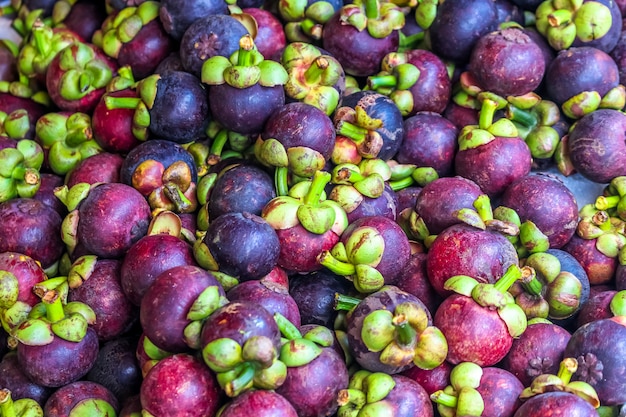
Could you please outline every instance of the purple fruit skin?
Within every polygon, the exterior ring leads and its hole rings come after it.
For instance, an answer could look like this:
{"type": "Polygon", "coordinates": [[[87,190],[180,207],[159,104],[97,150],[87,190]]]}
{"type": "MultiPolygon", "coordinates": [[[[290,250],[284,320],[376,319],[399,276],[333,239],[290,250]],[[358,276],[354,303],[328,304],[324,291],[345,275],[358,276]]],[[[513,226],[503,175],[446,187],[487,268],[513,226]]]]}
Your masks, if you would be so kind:
{"type": "Polygon", "coordinates": [[[227,403],[220,415],[222,417],[248,417],[251,415],[258,417],[299,417],[298,413],[288,400],[274,391],[264,390],[255,390],[253,391],[247,391],[234,398],[231,402],[227,403]]]}
{"type": "Polygon", "coordinates": [[[185,341],[184,336],[185,327],[192,322],[186,317],[194,302],[206,288],[216,286],[220,295],[225,296],[223,289],[213,274],[197,266],[185,265],[169,269],[157,276],[142,298],[140,310],[140,321],[145,334],[156,346],[168,352],[181,353],[188,351],[189,347],[185,341]]]}
{"type": "Polygon", "coordinates": [[[589,282],[592,286],[606,284],[612,282],[617,268],[619,264],[617,258],[607,256],[600,252],[596,247],[596,239],[586,239],[574,234],[570,240],[562,249],[573,256],[580,264],[586,272],[589,282]]]}
{"type": "Polygon", "coordinates": [[[426,263],[427,271],[429,280],[434,289],[442,296],[448,296],[451,292],[444,289],[444,284],[447,279],[456,275],[468,275],[482,282],[493,283],[502,276],[508,267],[513,264],[518,264],[518,256],[514,247],[504,235],[496,232],[479,230],[468,225],[458,224],[450,227],[441,232],[435,239],[430,248],[426,263]]]}
{"type": "Polygon", "coordinates": [[[11,399],[16,400],[23,398],[30,398],[35,400],[39,405],[43,406],[50,395],[54,392],[53,388],[42,386],[31,381],[24,373],[19,364],[16,352],[12,351],[4,355],[0,363],[0,387],[11,390],[11,399]]]}
{"type": "Polygon", "coordinates": [[[337,395],[340,389],[347,389],[349,380],[348,370],[344,360],[332,347],[324,347],[321,354],[307,364],[297,367],[288,367],[285,382],[275,391],[290,401],[296,410],[299,417],[332,416],[338,409],[337,395]]]}
{"type": "Polygon", "coordinates": [[[55,188],[63,185],[64,181],[64,177],[51,173],[40,173],[41,184],[37,192],[33,197],[35,199],[40,201],[46,205],[52,207],[60,216],[64,217],[67,213],[67,209],[60,199],[54,195],[54,190],[55,188]]]}
{"type": "Polygon", "coordinates": [[[62,256],[65,246],[61,238],[61,228],[62,218],[56,210],[34,198],[21,198],[17,197],[1,203],[0,205],[0,252],[17,252],[31,257],[41,263],[44,268],[48,268],[62,256]]]}
{"type": "Polygon", "coordinates": [[[60,387],[75,381],[86,375],[95,362],[99,350],[98,339],[95,330],[88,328],[85,337],[79,342],[69,342],[55,336],[53,342],[47,345],[39,346],[31,346],[20,343],[17,348],[18,360],[25,374],[35,383],[48,387],[60,387]]]}
{"type": "Polygon", "coordinates": [[[598,412],[590,403],[574,394],[566,392],[550,392],[538,395],[527,400],[520,406],[513,417],[541,417],[549,415],[555,417],[598,417],[598,412]]]}
{"type": "Polygon", "coordinates": [[[66,183],[69,188],[78,183],[83,182],[94,184],[98,182],[120,182],[120,171],[124,159],[121,155],[113,153],[103,152],[87,158],[83,160],[76,165],[73,170],[66,174],[66,183]]]}
{"type": "Polygon", "coordinates": [[[501,367],[516,376],[525,386],[529,386],[533,379],[543,373],[556,374],[564,354],[565,348],[571,336],[568,331],[557,325],[550,323],[536,323],[528,326],[525,332],[518,338],[514,340],[511,349],[501,363],[501,367]]]}
{"type": "Polygon", "coordinates": [[[121,261],[102,259],[96,262],[95,268],[89,278],[78,287],[71,290],[68,295],[68,301],[80,301],[90,306],[96,314],[96,322],[93,326],[101,342],[115,338],[129,329],[136,319],[136,313],[130,300],[125,296],[120,283],[120,269],[121,261]]]}
{"type": "Polygon", "coordinates": [[[73,409],[83,401],[92,399],[103,400],[111,405],[116,412],[119,411],[119,403],[116,397],[105,387],[97,383],[89,381],[77,381],[61,387],[52,394],[44,406],[44,412],[46,417],[61,417],[70,415],[73,409]]]}
{"type": "Polygon", "coordinates": [[[617,292],[616,290],[597,291],[581,306],[576,323],[578,327],[580,327],[588,323],[601,319],[609,318],[614,316],[610,308],[610,304],[617,292]]]}
{"type": "Polygon", "coordinates": [[[621,111],[610,109],[599,109],[584,116],[574,125],[568,136],[568,150],[572,164],[581,175],[590,180],[599,183],[607,183],[616,177],[626,175],[626,123],[626,116],[621,111]]]}
{"type": "Polygon", "coordinates": [[[118,258],[124,255],[133,244],[146,234],[151,218],[151,210],[145,198],[136,190],[130,186],[120,183],[104,183],[92,189],[86,199],[82,201],[79,207],[79,221],[77,231],[78,240],[83,244],[88,252],[103,258],[118,258]]]}
{"type": "Polygon", "coordinates": [[[532,157],[529,147],[520,137],[510,138],[497,137],[495,140],[477,147],[461,150],[456,153],[454,163],[456,174],[469,179],[478,185],[485,194],[492,198],[499,196],[516,180],[525,176],[530,173],[532,165],[532,157]]]}
{"type": "Polygon", "coordinates": [[[445,65],[441,58],[429,51],[422,49],[415,49],[407,51],[407,62],[414,65],[420,71],[420,75],[417,81],[410,89],[413,96],[413,107],[408,115],[411,116],[419,112],[432,112],[440,114],[444,111],[450,98],[451,92],[451,82],[445,65]]]}
{"type": "Polygon", "coordinates": [[[431,167],[442,177],[450,176],[453,171],[454,156],[457,149],[457,142],[458,130],[452,122],[437,113],[429,112],[420,112],[404,120],[404,137],[396,157],[397,162],[404,164],[414,164],[420,167],[431,167]]]}
{"type": "Polygon", "coordinates": [[[371,216],[382,216],[394,221],[397,219],[397,201],[396,192],[386,183],[382,193],[379,197],[375,197],[375,198],[364,196],[362,202],[353,210],[347,213],[348,223],[351,223],[360,218],[371,216]]]}
{"type": "Polygon", "coordinates": [[[183,265],[197,265],[191,246],[186,242],[178,237],[165,234],[145,235],[129,249],[123,260],[120,273],[120,281],[125,294],[134,305],[139,306],[144,294],[159,274],[173,267],[183,265]]]}
{"type": "Polygon", "coordinates": [[[36,260],[20,253],[5,251],[0,253],[0,270],[9,272],[17,278],[19,289],[17,300],[32,306],[41,301],[32,290],[32,286],[48,278],[45,272],[36,260]]]}
{"type": "Polygon", "coordinates": [[[428,257],[428,253],[413,253],[408,264],[395,281],[395,285],[402,290],[414,295],[420,299],[427,307],[432,315],[435,311],[443,299],[434,289],[428,278],[426,263],[428,257]]]}
{"type": "Polygon", "coordinates": [[[575,232],[578,222],[578,206],[574,195],[563,182],[549,175],[531,173],[513,182],[503,193],[500,204],[516,210],[522,222],[530,220],[548,237],[551,248],[561,248],[571,239],[575,232]]]}
{"type": "Polygon", "coordinates": [[[473,208],[473,204],[476,199],[482,192],[480,188],[477,184],[470,180],[459,176],[453,177],[442,177],[431,182],[423,187],[421,192],[417,198],[415,207],[416,211],[424,221],[428,229],[431,234],[438,234],[448,227],[461,222],[456,216],[456,212],[463,208],[473,208]]]}
{"type": "Polygon", "coordinates": [[[591,384],[595,389],[602,405],[611,406],[622,404],[626,402],[626,367],[624,363],[626,359],[626,319],[622,316],[598,320],[579,327],[573,334],[565,350],[565,357],[572,357],[577,359],[579,366],[572,380],[582,380],[591,384]]]}
{"type": "Polygon", "coordinates": [[[391,376],[395,383],[394,387],[385,398],[385,401],[389,403],[393,411],[392,415],[395,417],[413,417],[417,416],[424,417],[433,417],[434,413],[434,408],[427,393],[423,387],[413,380],[401,375],[396,374],[391,376]]]}
{"type": "Polygon", "coordinates": [[[284,286],[263,280],[251,280],[238,283],[226,293],[229,301],[250,301],[258,303],[269,311],[281,314],[297,327],[300,327],[301,323],[299,308],[296,302],[284,286]]]}
{"type": "Polygon", "coordinates": [[[480,417],[512,417],[521,404],[519,397],[525,387],[513,374],[503,369],[496,367],[485,367],[477,390],[481,395],[485,404],[485,408],[480,417]]]}
{"type": "Polygon", "coordinates": [[[156,416],[179,416],[198,417],[215,415],[221,403],[221,395],[218,383],[214,375],[201,359],[188,354],[180,353],[168,357],[158,362],[146,375],[140,389],[140,398],[143,409],[156,416]]]}

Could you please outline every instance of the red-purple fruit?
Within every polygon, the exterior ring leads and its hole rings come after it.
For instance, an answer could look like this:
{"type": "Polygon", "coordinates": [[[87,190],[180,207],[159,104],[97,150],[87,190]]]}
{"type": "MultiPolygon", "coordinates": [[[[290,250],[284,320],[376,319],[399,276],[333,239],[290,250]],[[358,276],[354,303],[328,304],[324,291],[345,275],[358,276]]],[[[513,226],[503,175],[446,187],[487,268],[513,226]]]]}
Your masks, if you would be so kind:
{"type": "Polygon", "coordinates": [[[352,375],[348,389],[340,391],[338,398],[339,406],[338,416],[349,415],[360,417],[372,416],[381,417],[385,416],[408,417],[420,416],[425,417],[433,417],[434,413],[433,405],[427,393],[418,383],[411,379],[397,374],[391,375],[380,372],[374,373],[364,370],[360,370],[352,375]]]}
{"type": "Polygon", "coordinates": [[[416,252],[411,255],[409,262],[395,281],[395,285],[400,289],[417,297],[421,300],[433,315],[443,299],[434,289],[428,278],[426,263],[428,258],[428,253],[424,252],[416,252]]]}
{"type": "Polygon", "coordinates": [[[138,145],[142,143],[135,135],[134,128],[134,123],[135,109],[129,108],[116,108],[107,104],[107,97],[120,98],[137,98],[137,92],[129,88],[116,91],[109,91],[105,93],[101,99],[96,105],[92,114],[92,127],[94,139],[105,151],[116,154],[126,154],[138,145]]]}
{"type": "Polygon", "coordinates": [[[443,296],[450,294],[444,287],[446,280],[456,275],[467,275],[485,283],[494,283],[512,265],[518,265],[518,257],[516,249],[506,237],[501,233],[489,230],[481,230],[465,224],[457,224],[449,227],[440,233],[434,240],[430,246],[426,263],[428,277],[435,291],[443,296]]]}
{"type": "Polygon", "coordinates": [[[440,304],[433,318],[434,325],[442,331],[448,343],[448,361],[454,364],[465,362],[473,362],[482,367],[495,365],[506,356],[512,345],[513,340],[521,335],[527,327],[526,315],[514,301],[508,290],[511,285],[523,275],[518,265],[511,265],[507,270],[494,284],[486,283],[479,283],[476,279],[466,275],[457,275],[446,281],[446,287],[456,291],[440,304]]]}
{"type": "Polygon", "coordinates": [[[533,91],[538,87],[543,78],[545,70],[545,63],[541,49],[523,29],[516,27],[511,27],[484,34],[476,43],[472,50],[468,68],[471,73],[483,90],[487,90],[503,97],[514,96],[520,96],[533,91]]]}
{"type": "Polygon", "coordinates": [[[220,412],[220,417],[247,417],[252,414],[258,417],[298,417],[298,413],[291,404],[291,403],[282,396],[274,391],[264,390],[245,391],[224,405],[220,412]]]}
{"type": "Polygon", "coordinates": [[[596,246],[596,239],[586,239],[579,236],[576,232],[562,249],[572,255],[580,264],[584,269],[591,285],[599,285],[609,283],[613,281],[619,262],[617,258],[608,256],[598,250],[596,246]]]}
{"type": "Polygon", "coordinates": [[[457,142],[458,130],[452,122],[437,113],[427,112],[419,112],[414,115],[405,119],[404,124],[404,136],[401,145],[395,158],[400,164],[413,164],[419,167],[432,167],[440,177],[448,177],[452,175],[454,156],[458,147],[457,142]]]}
{"type": "Polygon", "coordinates": [[[119,410],[120,405],[116,397],[105,387],[97,383],[89,381],[76,381],[61,387],[52,394],[47,401],[44,407],[45,416],[56,417],[68,416],[74,414],[86,414],[84,415],[107,417],[116,414],[119,410]]]}
{"type": "Polygon", "coordinates": [[[31,381],[20,367],[15,350],[4,355],[0,363],[0,386],[11,391],[11,397],[14,401],[23,398],[30,398],[34,400],[42,407],[50,395],[54,392],[53,388],[42,386],[31,381]]]}
{"type": "Polygon", "coordinates": [[[587,324],[577,329],[573,334],[565,350],[565,357],[575,358],[578,362],[578,368],[572,379],[589,383],[596,391],[602,405],[611,406],[622,404],[626,401],[626,368],[623,364],[626,348],[626,319],[622,316],[616,316],[611,318],[598,320],[587,324]]]}
{"type": "Polygon", "coordinates": [[[148,372],[141,385],[140,396],[142,409],[154,416],[168,416],[183,415],[191,417],[214,416],[221,404],[221,393],[214,374],[201,360],[192,355],[181,353],[162,359],[148,372]]]}
{"type": "Polygon", "coordinates": [[[437,235],[450,226],[463,222],[457,216],[459,210],[466,208],[472,208],[478,196],[482,194],[480,187],[470,180],[459,176],[453,177],[441,177],[425,185],[417,197],[415,206],[415,210],[423,221],[430,234],[437,235]]]}
{"type": "Polygon", "coordinates": [[[40,263],[45,268],[51,267],[62,256],[63,248],[60,232],[62,219],[58,212],[40,201],[33,198],[13,198],[0,204],[0,244],[0,252],[17,252],[31,257],[40,263]]]}
{"type": "MultiPolygon", "coordinates": [[[[85,199],[81,201],[79,207],[66,216],[66,225],[74,231],[66,242],[71,248],[70,253],[74,249],[76,244],[81,245],[87,253],[106,258],[121,258],[133,244],[145,235],[148,229],[151,217],[150,207],[144,197],[136,190],[128,185],[120,183],[103,183],[92,188],[85,199]]],[[[68,233],[67,228],[64,233],[68,233]]]]}
{"type": "Polygon", "coordinates": [[[224,291],[221,285],[213,274],[199,267],[190,265],[184,265],[171,268],[158,275],[141,300],[140,321],[145,335],[157,347],[167,352],[178,353],[187,352],[191,347],[195,347],[199,336],[201,323],[191,324],[209,315],[213,310],[227,302],[224,291]]]}
{"type": "Polygon", "coordinates": [[[78,259],[72,266],[69,273],[71,278],[68,301],[80,301],[90,306],[96,315],[96,323],[92,326],[101,342],[113,339],[117,337],[128,330],[136,320],[136,312],[132,304],[123,292],[120,281],[120,273],[121,261],[114,259],[98,259],[94,257],[86,256],[78,259]]]}
{"type": "Polygon", "coordinates": [[[507,370],[517,377],[525,386],[529,386],[533,379],[542,374],[556,374],[559,369],[559,365],[564,358],[565,348],[571,336],[569,332],[561,327],[549,322],[538,322],[529,325],[524,333],[518,338],[514,340],[510,350],[500,364],[502,368],[507,370]]]}
{"type": "Polygon", "coordinates": [[[66,176],[66,185],[70,188],[78,183],[82,182],[90,184],[94,184],[100,182],[119,182],[120,171],[124,158],[119,154],[103,152],[87,158],[78,163],[66,176]]]}
{"type": "Polygon", "coordinates": [[[229,301],[239,301],[243,302],[250,301],[254,302],[262,306],[267,310],[272,312],[279,313],[291,322],[295,327],[300,327],[301,321],[299,307],[295,300],[284,286],[271,281],[265,278],[241,282],[227,291],[227,297],[229,301]]]}
{"type": "Polygon", "coordinates": [[[278,61],[278,56],[286,45],[286,36],[281,22],[277,16],[270,11],[259,7],[244,7],[242,12],[253,17],[257,25],[257,31],[254,40],[258,50],[264,57],[278,61]]]}
{"type": "Polygon", "coordinates": [[[54,193],[55,188],[63,185],[65,177],[55,174],[46,172],[44,173],[40,173],[40,186],[33,198],[40,201],[46,205],[52,208],[63,217],[67,214],[67,209],[63,203],[58,199],[54,193]]]}
{"type": "Polygon", "coordinates": [[[532,221],[542,233],[548,237],[551,248],[561,248],[568,242],[575,233],[578,222],[578,207],[575,196],[563,182],[556,178],[549,175],[537,174],[529,174],[513,182],[504,192],[501,199],[500,205],[511,208],[517,212],[522,223],[528,220],[532,221]]]}
{"type": "MultiPolygon", "coordinates": [[[[3,279],[5,288],[5,292],[11,284],[10,281],[14,281],[17,286],[17,296],[3,301],[2,308],[7,310],[14,303],[20,302],[27,306],[29,310],[40,301],[38,297],[32,291],[34,285],[42,281],[47,279],[46,273],[39,262],[29,256],[19,253],[7,251],[0,252],[0,270],[4,275],[3,279]]],[[[19,324],[14,322],[13,325],[19,324]]]]}
{"type": "Polygon", "coordinates": [[[597,320],[610,318],[619,315],[623,315],[621,306],[617,303],[622,303],[624,293],[618,293],[618,291],[611,289],[600,290],[599,285],[598,288],[581,307],[576,322],[577,326],[580,327],[586,324],[597,320]]]}
{"type": "Polygon", "coordinates": [[[558,392],[551,392],[538,395],[529,399],[523,403],[514,415],[514,417],[540,417],[548,415],[558,410],[561,414],[570,417],[597,417],[598,413],[594,407],[585,400],[574,394],[567,392],[558,392]]]}
{"type": "Polygon", "coordinates": [[[415,381],[424,388],[426,392],[430,395],[439,390],[443,390],[449,383],[450,374],[453,367],[451,363],[444,361],[442,364],[432,369],[422,369],[418,367],[413,367],[401,372],[400,375],[405,376],[415,381]]]}
{"type": "Polygon", "coordinates": [[[567,142],[569,158],[576,171],[589,180],[599,183],[608,183],[614,178],[626,174],[626,145],[625,141],[626,117],[621,111],[610,109],[598,109],[583,117],[575,123],[569,133],[567,142]]]}

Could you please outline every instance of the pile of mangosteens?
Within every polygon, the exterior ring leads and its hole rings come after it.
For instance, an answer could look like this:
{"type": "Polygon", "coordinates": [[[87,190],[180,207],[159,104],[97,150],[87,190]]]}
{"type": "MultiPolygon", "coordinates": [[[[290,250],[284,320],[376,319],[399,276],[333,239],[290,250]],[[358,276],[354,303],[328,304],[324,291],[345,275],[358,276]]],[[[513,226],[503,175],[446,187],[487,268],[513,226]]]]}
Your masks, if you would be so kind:
{"type": "Polygon", "coordinates": [[[626,416],[626,34],[625,0],[13,0],[0,2],[0,16],[11,32],[0,33],[0,332],[0,416],[214,417],[269,416],[318,417],[453,417],[626,416]],[[570,179],[586,186],[575,190],[570,179]]]}

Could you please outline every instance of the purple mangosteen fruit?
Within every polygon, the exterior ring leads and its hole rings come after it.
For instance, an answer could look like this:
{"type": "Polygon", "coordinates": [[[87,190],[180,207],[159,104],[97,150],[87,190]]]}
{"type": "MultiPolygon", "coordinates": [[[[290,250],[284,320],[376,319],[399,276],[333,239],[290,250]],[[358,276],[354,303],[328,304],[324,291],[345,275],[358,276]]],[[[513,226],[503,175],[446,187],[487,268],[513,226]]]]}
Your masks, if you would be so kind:
{"type": "Polygon", "coordinates": [[[46,416],[55,417],[59,417],[82,413],[96,417],[108,417],[116,414],[119,410],[120,405],[114,394],[105,387],[97,383],[89,381],[76,381],[63,386],[56,390],[48,399],[44,407],[44,412],[46,416]]]}
{"type": "Polygon", "coordinates": [[[252,414],[259,417],[298,417],[298,413],[290,402],[277,392],[266,390],[255,390],[245,392],[239,395],[224,405],[220,412],[220,417],[246,417],[252,414]]]}

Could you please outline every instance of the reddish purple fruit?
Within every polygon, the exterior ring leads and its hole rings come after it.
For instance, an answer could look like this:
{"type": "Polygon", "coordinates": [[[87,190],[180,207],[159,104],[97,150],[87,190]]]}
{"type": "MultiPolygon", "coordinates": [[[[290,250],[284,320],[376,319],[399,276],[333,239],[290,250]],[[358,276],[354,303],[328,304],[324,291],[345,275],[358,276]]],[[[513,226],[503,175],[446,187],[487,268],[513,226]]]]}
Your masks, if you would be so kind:
{"type": "Polygon", "coordinates": [[[105,387],[97,383],[89,381],[78,381],[65,385],[53,393],[45,404],[44,411],[45,415],[51,417],[59,417],[68,416],[74,414],[97,415],[115,415],[119,410],[119,403],[116,397],[105,387]]]}

